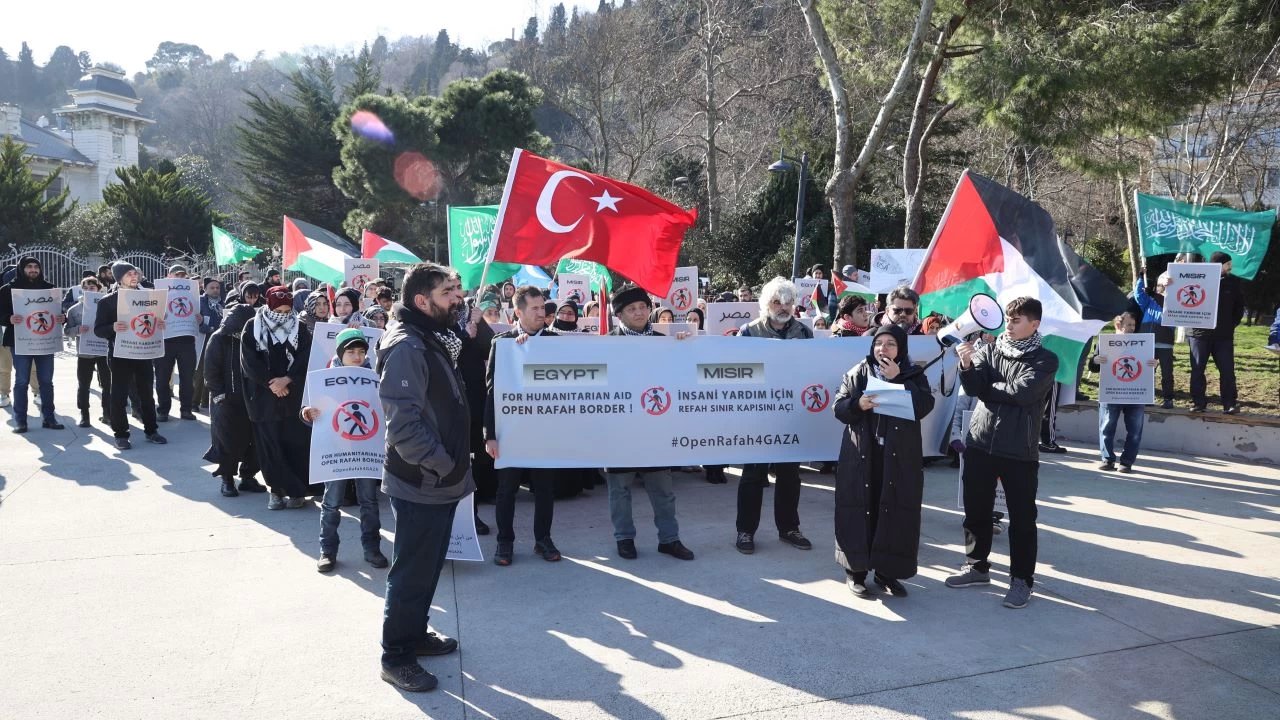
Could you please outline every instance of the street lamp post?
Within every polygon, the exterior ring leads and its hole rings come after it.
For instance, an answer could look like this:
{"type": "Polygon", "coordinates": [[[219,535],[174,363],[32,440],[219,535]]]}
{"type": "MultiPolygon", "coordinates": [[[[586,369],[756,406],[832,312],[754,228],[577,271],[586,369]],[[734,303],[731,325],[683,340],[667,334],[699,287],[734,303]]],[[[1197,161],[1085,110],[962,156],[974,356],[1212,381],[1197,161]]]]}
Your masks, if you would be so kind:
{"type": "Polygon", "coordinates": [[[800,276],[800,260],[803,228],[804,222],[804,207],[806,195],[808,176],[808,163],[807,152],[803,151],[800,158],[791,157],[780,151],[779,160],[769,166],[768,171],[774,173],[788,173],[796,169],[798,163],[799,172],[795,219],[795,236],[792,273],[793,278],[800,276]]]}

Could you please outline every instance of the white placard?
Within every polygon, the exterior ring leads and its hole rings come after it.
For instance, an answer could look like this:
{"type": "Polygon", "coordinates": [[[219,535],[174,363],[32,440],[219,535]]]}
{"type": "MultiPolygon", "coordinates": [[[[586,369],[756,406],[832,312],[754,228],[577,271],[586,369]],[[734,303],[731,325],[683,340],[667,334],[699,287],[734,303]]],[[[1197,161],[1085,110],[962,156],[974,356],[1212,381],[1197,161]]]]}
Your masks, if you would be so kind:
{"type": "MultiPolygon", "coordinates": [[[[1003,512],[1007,518],[1009,512],[1002,482],[997,479],[994,505],[993,510],[1003,512]]],[[[958,477],[958,486],[957,507],[964,510],[963,493],[964,456],[962,452],[960,456],[961,464],[958,477]]],[[[962,426],[965,430],[965,444],[969,443],[968,432],[973,411],[966,410],[962,412],[962,426]]]]}
{"type": "MultiPolygon", "coordinates": [[[[314,327],[311,349],[308,361],[308,373],[329,367],[336,352],[336,335],[345,330],[347,326],[339,323],[317,322],[314,327]]],[[[358,328],[363,332],[369,344],[368,361],[371,367],[376,367],[377,355],[376,349],[377,341],[382,335],[384,331],[375,327],[362,326],[358,328]]]]}
{"type": "Polygon", "coordinates": [[[366,285],[379,277],[379,261],[374,259],[343,257],[344,280],[347,286],[355,289],[363,294],[366,285]]]}
{"type": "Polygon", "coordinates": [[[578,332],[598,335],[599,333],[601,319],[599,315],[591,318],[579,318],[578,323],[578,332]]]}
{"type": "Polygon", "coordinates": [[[325,483],[344,479],[381,478],[385,456],[385,424],[382,418],[383,412],[378,392],[379,376],[372,370],[362,367],[334,367],[308,372],[304,393],[304,406],[320,409],[320,416],[312,425],[309,470],[311,483],[325,483]]]}
{"type": "Polygon", "coordinates": [[[125,359],[148,360],[161,358],[164,354],[163,334],[160,330],[160,324],[166,309],[168,294],[167,290],[133,289],[120,289],[117,299],[117,321],[125,324],[125,329],[116,333],[113,351],[114,357],[125,359]]]}
{"type": "Polygon", "coordinates": [[[729,302],[727,303],[708,303],[704,327],[708,335],[728,335],[739,329],[743,325],[757,319],[761,308],[757,302],[729,302]]]}
{"type": "Polygon", "coordinates": [[[1100,363],[1098,403],[1135,404],[1154,404],[1154,371],[1151,365],[1155,357],[1154,334],[1149,333],[1099,335],[1097,354],[1106,361],[1100,363]]]}
{"type": "MultiPolygon", "coordinates": [[[[796,304],[803,309],[806,314],[814,310],[813,297],[814,290],[819,287],[823,288],[824,294],[827,281],[808,277],[802,278],[795,278],[794,282],[797,288],[797,300],[796,304]]],[[[821,309],[825,313],[825,307],[821,309]]]]}
{"type": "Polygon", "coordinates": [[[684,313],[696,306],[699,295],[698,290],[698,275],[696,266],[676,267],[671,287],[667,296],[664,300],[663,305],[672,309],[676,312],[678,317],[683,317],[684,313]]]}
{"type": "Polygon", "coordinates": [[[510,323],[492,322],[491,323],[487,323],[489,327],[495,335],[509,331],[513,327],[510,323]]]}
{"type": "Polygon", "coordinates": [[[104,293],[93,291],[83,291],[81,299],[81,325],[87,327],[89,331],[79,333],[77,340],[77,354],[81,357],[99,357],[106,356],[109,352],[110,344],[106,339],[99,337],[94,333],[98,304],[104,293]]]}
{"type": "Polygon", "coordinates": [[[1212,329],[1216,326],[1218,298],[1220,290],[1222,265],[1217,263],[1169,263],[1167,271],[1170,280],[1164,295],[1165,300],[1161,324],[1166,327],[1212,329]]]}
{"type": "Polygon", "coordinates": [[[57,319],[61,312],[60,293],[58,289],[24,289],[12,288],[13,314],[21,316],[22,320],[14,325],[14,354],[32,356],[56,354],[62,347],[62,329],[57,319]]]}
{"type": "Polygon", "coordinates": [[[156,290],[168,291],[165,315],[164,339],[188,336],[195,337],[199,331],[199,299],[195,281],[188,278],[165,278],[154,281],[156,290]]]}
{"type": "MultiPolygon", "coordinates": [[[[702,337],[696,341],[667,338],[609,337],[594,339],[572,335],[554,343],[517,343],[497,340],[494,396],[500,454],[497,466],[541,468],[670,466],[835,460],[843,428],[831,407],[844,374],[868,354],[872,338],[854,338],[842,343],[788,342],[757,338],[702,337]],[[580,442],[588,437],[627,438],[627,442],[580,442]],[[545,434],[549,420],[572,432],[545,434]]],[[[922,423],[922,449],[927,456],[936,456],[949,429],[954,400],[956,362],[952,358],[934,365],[926,372],[937,403],[922,423]]],[[[916,335],[908,346],[924,361],[938,352],[935,338],[916,335]]]]}
{"type": "Polygon", "coordinates": [[[455,511],[451,533],[449,549],[446,556],[446,560],[477,561],[483,561],[483,554],[475,528],[474,493],[468,495],[459,502],[455,511]]]}
{"type": "Polygon", "coordinates": [[[590,276],[583,274],[569,273],[558,274],[558,279],[556,299],[557,303],[561,303],[567,300],[572,300],[580,308],[591,299],[590,276]]]}
{"type": "Polygon", "coordinates": [[[865,283],[875,294],[888,293],[901,286],[910,286],[927,253],[927,249],[889,249],[877,248],[871,250],[871,268],[870,283],[865,283]]]}

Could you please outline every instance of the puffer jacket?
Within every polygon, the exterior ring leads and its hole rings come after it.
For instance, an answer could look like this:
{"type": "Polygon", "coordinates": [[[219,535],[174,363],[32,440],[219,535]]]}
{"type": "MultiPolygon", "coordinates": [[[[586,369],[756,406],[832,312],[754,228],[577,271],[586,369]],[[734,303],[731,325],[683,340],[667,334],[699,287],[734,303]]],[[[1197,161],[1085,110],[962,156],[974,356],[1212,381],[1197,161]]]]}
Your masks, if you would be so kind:
{"type": "Polygon", "coordinates": [[[966,448],[980,450],[994,456],[1023,461],[1038,461],[1040,431],[1046,397],[1053,388],[1059,363],[1056,355],[1042,347],[1015,358],[1005,356],[998,350],[998,342],[981,347],[974,353],[972,366],[959,372],[965,393],[976,398],[977,403],[965,441],[966,448]]]}

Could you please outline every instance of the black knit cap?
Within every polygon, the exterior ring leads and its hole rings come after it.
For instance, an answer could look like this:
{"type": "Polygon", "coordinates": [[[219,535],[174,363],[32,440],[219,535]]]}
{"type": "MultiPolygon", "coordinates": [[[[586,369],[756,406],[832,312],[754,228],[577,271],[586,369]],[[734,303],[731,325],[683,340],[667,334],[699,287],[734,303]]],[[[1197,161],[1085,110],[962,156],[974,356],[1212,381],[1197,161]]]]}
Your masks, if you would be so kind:
{"type": "Polygon", "coordinates": [[[614,314],[620,314],[624,308],[632,303],[642,301],[651,308],[652,306],[652,301],[647,292],[642,288],[635,286],[629,286],[616,293],[611,299],[611,304],[614,314]]]}

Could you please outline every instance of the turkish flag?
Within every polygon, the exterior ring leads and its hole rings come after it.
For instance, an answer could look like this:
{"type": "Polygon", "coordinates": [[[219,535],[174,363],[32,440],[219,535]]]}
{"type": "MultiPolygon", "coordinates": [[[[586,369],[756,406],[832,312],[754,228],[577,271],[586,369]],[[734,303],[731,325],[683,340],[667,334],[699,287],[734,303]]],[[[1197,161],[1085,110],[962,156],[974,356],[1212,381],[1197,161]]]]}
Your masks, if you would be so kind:
{"type": "Polygon", "coordinates": [[[669,292],[685,231],[696,222],[696,210],[686,211],[642,188],[583,171],[515,149],[495,225],[492,261],[550,266],[567,257],[597,262],[622,274],[650,293],[663,297],[669,292]]]}

